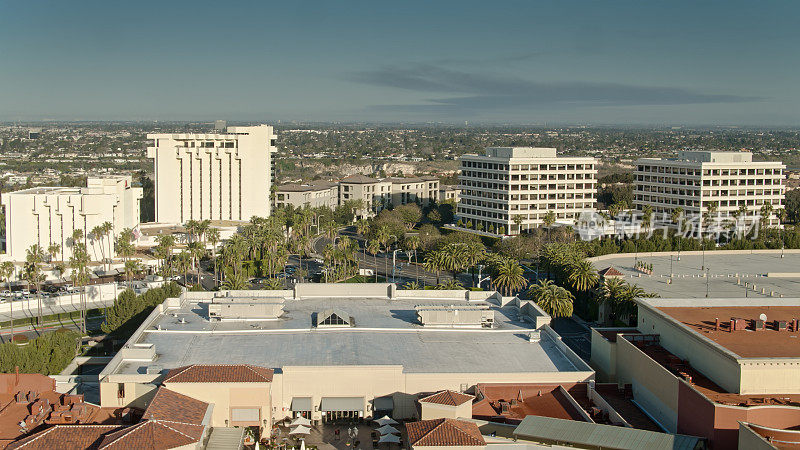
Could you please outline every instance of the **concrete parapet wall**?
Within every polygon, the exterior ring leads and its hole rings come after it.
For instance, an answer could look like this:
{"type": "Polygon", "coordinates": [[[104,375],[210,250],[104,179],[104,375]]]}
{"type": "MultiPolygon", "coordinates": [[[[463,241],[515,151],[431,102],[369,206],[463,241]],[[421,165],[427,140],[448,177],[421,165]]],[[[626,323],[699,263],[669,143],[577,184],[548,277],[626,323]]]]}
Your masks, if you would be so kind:
{"type": "Polygon", "coordinates": [[[362,297],[385,298],[393,298],[396,287],[391,283],[302,283],[295,285],[294,292],[294,298],[299,299],[306,297],[362,297]]]}

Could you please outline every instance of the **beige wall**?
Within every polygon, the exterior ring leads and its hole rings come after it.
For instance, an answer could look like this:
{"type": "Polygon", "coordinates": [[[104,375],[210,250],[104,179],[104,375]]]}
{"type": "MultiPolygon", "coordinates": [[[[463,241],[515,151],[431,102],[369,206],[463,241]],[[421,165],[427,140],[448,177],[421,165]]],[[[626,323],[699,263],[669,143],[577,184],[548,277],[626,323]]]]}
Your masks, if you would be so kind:
{"type": "Polygon", "coordinates": [[[638,329],[643,333],[660,334],[660,345],[670,352],[683,359],[688,360],[691,366],[712,380],[717,384],[730,392],[740,393],[740,370],[739,365],[734,357],[726,353],[717,345],[690,331],[681,324],[655,311],[647,305],[640,304],[638,310],[638,329]]]}
{"type": "Polygon", "coordinates": [[[761,436],[748,427],[741,423],[739,423],[738,444],[738,448],[744,450],[772,450],[777,449],[761,436]]]}
{"type": "Polygon", "coordinates": [[[258,407],[260,410],[261,426],[269,430],[272,425],[272,406],[270,394],[271,384],[269,383],[163,383],[166,388],[204,402],[214,405],[210,426],[215,427],[233,426],[238,424],[231,421],[231,408],[239,408],[258,407]]]}
{"type": "Polygon", "coordinates": [[[593,328],[591,331],[591,349],[590,364],[596,372],[596,379],[600,382],[616,382],[616,364],[617,360],[616,343],[609,341],[597,331],[593,328]]]}
{"type": "Polygon", "coordinates": [[[151,398],[155,395],[155,391],[158,387],[157,382],[161,375],[111,375],[101,379],[100,387],[100,403],[102,407],[110,407],[115,408],[132,406],[133,407],[144,408],[151,398]],[[120,385],[124,385],[124,395],[121,399],[118,395],[120,385]]]}
{"type": "Polygon", "coordinates": [[[424,402],[420,403],[421,408],[421,420],[426,420],[442,418],[449,418],[453,419],[462,418],[472,418],[472,402],[468,401],[461,405],[455,406],[437,404],[424,402]]]}
{"type": "Polygon", "coordinates": [[[740,393],[745,394],[791,394],[800,392],[800,358],[761,358],[757,359],[740,359],[740,393]]]}
{"type": "Polygon", "coordinates": [[[671,433],[677,432],[678,394],[678,380],[667,370],[625,339],[618,339],[617,344],[617,356],[618,380],[627,384],[631,384],[635,401],[671,433]]]}

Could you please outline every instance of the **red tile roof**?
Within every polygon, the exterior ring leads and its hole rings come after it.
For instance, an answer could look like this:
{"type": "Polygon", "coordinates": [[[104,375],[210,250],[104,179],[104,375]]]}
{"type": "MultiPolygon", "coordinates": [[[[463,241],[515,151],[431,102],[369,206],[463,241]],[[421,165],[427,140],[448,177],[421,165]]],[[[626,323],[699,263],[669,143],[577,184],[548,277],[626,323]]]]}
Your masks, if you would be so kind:
{"type": "Polygon", "coordinates": [[[208,408],[209,404],[162,387],[158,390],[156,394],[150,402],[142,418],[144,420],[165,420],[175,422],[194,424],[201,424],[208,408]]]}
{"type": "Polygon", "coordinates": [[[597,272],[600,276],[608,278],[609,277],[621,277],[625,275],[619,271],[612,266],[607,267],[609,268],[602,269],[597,272]]]}
{"type": "Polygon", "coordinates": [[[165,383],[172,382],[184,383],[245,382],[253,382],[258,383],[267,382],[271,382],[273,377],[273,370],[257,366],[245,364],[225,365],[197,365],[185,366],[170,370],[164,380],[165,383]]]}
{"type": "Polygon", "coordinates": [[[410,422],[406,424],[406,428],[408,435],[410,445],[415,446],[484,446],[486,443],[477,425],[473,422],[451,419],[443,419],[426,420],[415,422],[410,422]]]}
{"type": "Polygon", "coordinates": [[[178,423],[159,420],[146,420],[137,424],[105,436],[97,449],[122,449],[155,450],[170,449],[196,443],[202,438],[205,426],[178,423]]]}
{"type": "Polygon", "coordinates": [[[52,449],[67,450],[74,450],[97,449],[100,442],[107,435],[120,429],[120,425],[54,425],[44,430],[9,444],[5,449],[24,449],[28,450],[39,449],[48,450],[52,449]]]}
{"type": "Polygon", "coordinates": [[[153,450],[168,449],[196,443],[202,438],[206,427],[203,423],[209,404],[175,392],[162,387],[157,392],[144,414],[142,422],[110,434],[101,441],[98,449],[132,448],[153,450]]]}
{"type": "Polygon", "coordinates": [[[458,406],[474,399],[475,397],[471,395],[459,393],[451,390],[444,390],[423,398],[418,401],[422,403],[430,403],[453,406],[458,406]]]}

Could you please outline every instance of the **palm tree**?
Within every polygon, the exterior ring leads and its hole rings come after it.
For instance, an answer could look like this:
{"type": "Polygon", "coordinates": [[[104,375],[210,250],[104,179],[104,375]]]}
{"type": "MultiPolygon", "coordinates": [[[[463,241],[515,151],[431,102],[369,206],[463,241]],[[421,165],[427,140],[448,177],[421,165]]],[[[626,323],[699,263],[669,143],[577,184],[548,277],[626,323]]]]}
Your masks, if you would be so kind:
{"type": "Polygon", "coordinates": [[[529,291],[534,302],[545,312],[553,318],[566,317],[570,317],[573,312],[573,296],[570,292],[554,283],[550,280],[541,280],[539,283],[532,286],[529,291]]]}
{"type": "Polygon", "coordinates": [[[192,241],[188,246],[188,250],[190,257],[192,267],[196,269],[196,282],[200,285],[200,260],[205,254],[206,250],[202,243],[198,241],[192,241]]]}
{"type": "Polygon", "coordinates": [[[369,240],[366,246],[366,251],[373,255],[375,267],[374,273],[375,277],[375,282],[379,281],[378,280],[378,276],[377,269],[378,264],[377,259],[377,255],[380,251],[380,243],[376,240],[369,240]]]}
{"type": "MultiPolygon", "coordinates": [[[[389,244],[394,236],[391,234],[386,226],[381,226],[377,231],[376,235],[376,239],[388,254],[389,247],[389,244]]],[[[385,275],[388,279],[389,274],[388,269],[388,255],[385,255],[385,275]]]]}
{"type": "Polygon", "coordinates": [[[57,243],[50,243],[50,244],[47,249],[47,253],[49,254],[51,263],[55,261],[56,260],[56,256],[60,253],[61,249],[61,245],[57,243]]]}
{"type": "Polygon", "coordinates": [[[440,272],[442,269],[442,251],[434,251],[428,253],[423,264],[423,266],[427,271],[436,273],[436,284],[438,285],[440,282],[440,272]]]}
{"type": "Polygon", "coordinates": [[[440,257],[439,261],[442,269],[451,271],[453,279],[457,279],[457,273],[463,269],[465,264],[464,249],[463,243],[453,243],[447,245],[437,252],[440,253],[440,257]]]}
{"type": "MultiPolygon", "coordinates": [[[[0,266],[0,278],[5,279],[8,291],[10,292],[11,289],[10,284],[10,277],[14,274],[15,268],[13,262],[9,261],[4,261],[0,266]]],[[[13,342],[14,334],[13,309],[13,305],[14,303],[13,298],[9,301],[10,311],[10,328],[11,326],[10,342],[13,342]]]]}
{"type": "Polygon", "coordinates": [[[441,283],[436,285],[434,289],[441,290],[460,290],[464,289],[463,285],[458,281],[454,279],[448,279],[441,283]]]}
{"type": "Polygon", "coordinates": [[[644,228],[645,232],[649,232],[652,226],[653,212],[652,208],[648,205],[643,209],[642,220],[642,227],[644,228]]]}
{"type": "Polygon", "coordinates": [[[414,261],[415,267],[415,275],[416,281],[419,285],[419,268],[417,258],[417,250],[421,243],[421,238],[417,235],[406,235],[404,242],[406,247],[413,252],[414,261]]]}
{"type": "Polygon", "coordinates": [[[104,229],[100,224],[91,229],[90,235],[93,242],[99,243],[101,252],[101,256],[103,265],[103,270],[105,270],[105,260],[106,262],[105,253],[105,248],[102,243],[103,237],[105,233],[104,229]]]}
{"type": "Polygon", "coordinates": [[[181,272],[183,272],[183,276],[184,286],[188,285],[187,279],[188,271],[191,266],[191,262],[192,258],[189,252],[184,250],[177,255],[176,260],[177,269],[181,272]]]}
{"type": "Polygon", "coordinates": [[[774,208],[771,203],[764,203],[760,209],[760,228],[764,228],[766,224],[768,224],[771,215],[772,215],[774,208]]]}
{"type": "Polygon", "coordinates": [[[550,239],[550,230],[551,226],[555,223],[556,219],[556,216],[553,210],[548,210],[543,219],[543,223],[546,228],[548,232],[548,242],[550,239]]]}
{"type": "Polygon", "coordinates": [[[89,280],[88,266],[90,258],[85,244],[75,240],[75,236],[79,237],[81,230],[77,230],[73,235],[72,250],[72,255],[70,258],[69,265],[71,269],[71,276],[74,286],[79,286],[81,289],[79,295],[79,299],[81,315],[81,329],[84,334],[86,331],[86,310],[85,287],[89,280]]]}
{"type": "Polygon", "coordinates": [[[369,222],[365,219],[359,219],[356,223],[356,227],[357,233],[363,237],[364,236],[369,233],[370,226],[369,222]]]}
{"type": "Polygon", "coordinates": [[[101,225],[101,229],[108,246],[108,259],[109,261],[108,266],[108,270],[111,270],[112,258],[112,239],[113,231],[114,227],[112,223],[107,221],[101,225]]]}
{"type": "Polygon", "coordinates": [[[422,289],[422,287],[418,281],[410,281],[412,282],[408,282],[403,285],[403,289],[408,290],[418,290],[422,289]]]}
{"type": "Polygon", "coordinates": [[[36,291],[38,310],[37,324],[41,326],[42,318],[41,285],[46,276],[42,273],[41,267],[46,257],[44,251],[40,245],[34,244],[28,249],[26,253],[25,278],[29,286],[36,286],[36,291]]]}
{"type": "Polygon", "coordinates": [[[212,258],[214,262],[214,286],[216,286],[218,281],[217,264],[217,259],[216,255],[217,245],[220,241],[220,229],[215,227],[209,227],[205,234],[207,240],[211,245],[212,254],[212,258]]]}
{"type": "Polygon", "coordinates": [[[221,286],[223,289],[230,290],[241,290],[248,289],[250,286],[245,276],[240,272],[236,272],[229,268],[225,268],[225,279],[221,286]]]}
{"type": "Polygon", "coordinates": [[[171,269],[172,251],[175,245],[175,237],[171,234],[164,234],[166,235],[161,235],[156,238],[158,244],[154,250],[154,252],[158,258],[162,260],[162,275],[165,279],[171,275],[171,269]]]}
{"type": "Polygon", "coordinates": [[[570,273],[568,277],[568,281],[573,289],[578,292],[584,292],[590,290],[597,284],[599,277],[593,265],[587,260],[581,260],[574,263],[570,266],[570,273]]]}
{"type": "Polygon", "coordinates": [[[463,246],[462,256],[464,259],[464,265],[470,269],[473,282],[473,286],[476,283],[474,267],[486,258],[486,248],[480,241],[470,241],[463,246]]]}
{"type": "Polygon", "coordinates": [[[493,268],[494,275],[493,282],[496,287],[504,291],[507,297],[515,291],[521,290],[526,286],[527,282],[524,276],[524,272],[520,264],[516,260],[504,258],[496,264],[493,268]]]}
{"type": "Polygon", "coordinates": [[[522,215],[517,214],[512,217],[513,224],[514,223],[517,227],[517,232],[518,234],[522,234],[522,230],[521,225],[524,220],[522,216],[522,215]]]}
{"type": "Polygon", "coordinates": [[[129,259],[124,262],[124,269],[126,276],[129,290],[130,288],[131,280],[133,275],[137,274],[141,269],[140,260],[136,259],[129,259]]]}

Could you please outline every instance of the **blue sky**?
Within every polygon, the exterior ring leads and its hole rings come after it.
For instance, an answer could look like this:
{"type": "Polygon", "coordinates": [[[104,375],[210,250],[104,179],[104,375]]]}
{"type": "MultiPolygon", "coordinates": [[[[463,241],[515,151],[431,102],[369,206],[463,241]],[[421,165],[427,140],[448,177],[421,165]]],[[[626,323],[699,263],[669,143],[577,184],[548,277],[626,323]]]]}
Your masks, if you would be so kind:
{"type": "Polygon", "coordinates": [[[800,1],[693,1],[689,2],[535,1],[272,2],[138,1],[32,1],[0,0],[0,120],[247,120],[464,122],[646,124],[800,125],[800,26],[800,1]]]}

